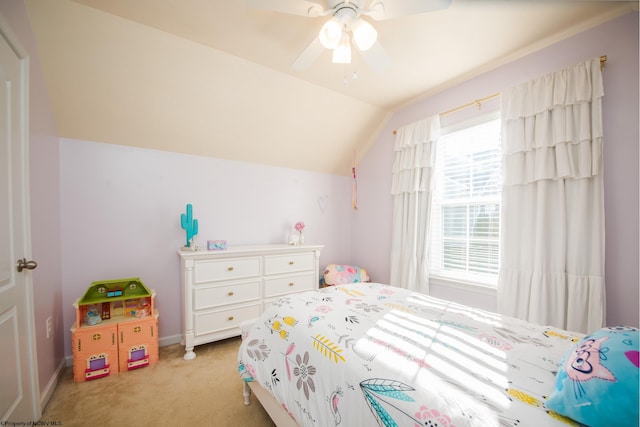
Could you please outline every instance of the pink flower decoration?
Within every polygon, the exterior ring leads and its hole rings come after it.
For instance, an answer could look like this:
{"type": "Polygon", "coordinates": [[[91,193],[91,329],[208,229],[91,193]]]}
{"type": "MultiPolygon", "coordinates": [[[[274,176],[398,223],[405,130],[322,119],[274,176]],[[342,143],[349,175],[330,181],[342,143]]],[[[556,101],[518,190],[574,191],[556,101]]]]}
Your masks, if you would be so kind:
{"type": "Polygon", "coordinates": [[[302,232],[305,226],[306,225],[302,222],[297,222],[294,227],[296,231],[298,231],[300,233],[302,232]]]}
{"type": "Polygon", "coordinates": [[[318,312],[326,314],[332,311],[332,310],[329,306],[323,305],[316,308],[315,311],[318,312]]]}
{"type": "Polygon", "coordinates": [[[250,364],[246,364],[245,366],[247,370],[254,379],[256,378],[256,372],[254,366],[250,364]]]}
{"type": "Polygon", "coordinates": [[[455,427],[451,422],[451,420],[447,415],[441,414],[435,409],[430,410],[424,405],[420,407],[420,411],[415,414],[416,418],[422,423],[419,424],[415,424],[415,427],[419,427],[433,424],[433,422],[437,423],[436,425],[444,427],[455,427]]]}

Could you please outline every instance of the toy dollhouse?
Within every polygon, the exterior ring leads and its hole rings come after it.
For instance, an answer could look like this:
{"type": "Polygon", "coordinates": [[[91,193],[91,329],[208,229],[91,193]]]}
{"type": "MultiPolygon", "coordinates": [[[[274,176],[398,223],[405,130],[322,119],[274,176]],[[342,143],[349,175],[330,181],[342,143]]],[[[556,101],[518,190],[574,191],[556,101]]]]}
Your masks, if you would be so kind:
{"type": "Polygon", "coordinates": [[[158,338],[157,334],[158,312],[154,307],[155,291],[149,289],[137,278],[129,278],[116,280],[93,282],[82,297],[73,304],[76,311],[76,321],[71,329],[72,335],[74,366],[74,380],[78,382],[100,378],[116,373],[145,367],[158,361],[158,338]]]}

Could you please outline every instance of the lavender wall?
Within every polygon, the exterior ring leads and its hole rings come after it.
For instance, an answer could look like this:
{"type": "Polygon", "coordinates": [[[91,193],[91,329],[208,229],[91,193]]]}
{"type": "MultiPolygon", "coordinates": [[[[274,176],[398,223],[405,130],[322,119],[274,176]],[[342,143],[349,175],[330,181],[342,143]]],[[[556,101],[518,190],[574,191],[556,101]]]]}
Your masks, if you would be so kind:
{"type": "MultiPolygon", "coordinates": [[[[350,262],[350,210],[351,184],[348,177],[308,172],[225,160],[85,141],[62,139],[60,143],[62,242],[62,257],[64,288],[64,325],[71,325],[75,317],[71,304],[84,293],[92,281],[137,277],[157,292],[156,304],[160,312],[159,333],[161,344],[178,343],[181,324],[181,301],[178,250],[185,242],[185,233],[180,226],[180,214],[184,212],[186,203],[192,203],[194,216],[199,222],[198,244],[203,247],[208,239],[226,239],[229,245],[286,243],[294,222],[305,221],[305,243],[325,245],[319,263],[350,262]]],[[[70,334],[66,334],[66,347],[70,356],[70,334]]]]}
{"type": "Polygon", "coordinates": [[[22,0],[2,0],[0,4],[0,13],[18,38],[22,48],[28,53],[30,70],[29,89],[30,191],[32,256],[38,263],[38,268],[32,272],[33,276],[36,342],[39,380],[41,400],[46,400],[55,385],[55,374],[63,365],[64,350],[63,345],[64,328],[62,321],[62,290],[60,248],[60,217],[58,141],[53,115],[43,79],[34,39],[24,4],[22,0]],[[45,322],[50,316],[54,322],[53,335],[46,337],[45,322]]]}
{"type": "MultiPolygon", "coordinates": [[[[391,223],[392,201],[389,193],[392,161],[393,130],[412,122],[447,110],[539,76],[574,64],[584,60],[604,55],[608,57],[604,74],[605,97],[603,101],[603,113],[605,137],[604,160],[605,168],[606,256],[605,264],[607,293],[607,323],[611,325],[624,324],[637,326],[639,322],[639,277],[638,272],[639,250],[639,197],[638,66],[638,12],[632,12],[504,65],[398,111],[390,120],[359,165],[359,196],[360,210],[353,216],[352,233],[352,262],[367,266],[376,279],[383,282],[389,280],[389,250],[391,242],[391,223]]],[[[490,294],[432,285],[432,294],[487,309],[495,309],[495,297],[490,294]]]]}

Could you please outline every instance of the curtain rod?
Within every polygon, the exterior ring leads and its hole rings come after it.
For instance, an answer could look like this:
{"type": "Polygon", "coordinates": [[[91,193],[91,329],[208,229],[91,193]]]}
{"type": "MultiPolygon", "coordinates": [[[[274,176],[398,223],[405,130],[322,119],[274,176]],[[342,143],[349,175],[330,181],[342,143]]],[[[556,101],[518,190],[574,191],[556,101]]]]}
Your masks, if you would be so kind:
{"type": "MultiPolygon", "coordinates": [[[[479,110],[481,108],[481,104],[484,102],[500,96],[500,93],[495,93],[475,100],[465,104],[440,113],[439,112],[439,116],[443,116],[472,106],[477,105],[479,110]]],[[[607,60],[607,56],[603,54],[600,58],[601,69],[604,69],[604,65],[607,60]]],[[[395,129],[392,134],[396,135],[397,131],[395,129]]]]}

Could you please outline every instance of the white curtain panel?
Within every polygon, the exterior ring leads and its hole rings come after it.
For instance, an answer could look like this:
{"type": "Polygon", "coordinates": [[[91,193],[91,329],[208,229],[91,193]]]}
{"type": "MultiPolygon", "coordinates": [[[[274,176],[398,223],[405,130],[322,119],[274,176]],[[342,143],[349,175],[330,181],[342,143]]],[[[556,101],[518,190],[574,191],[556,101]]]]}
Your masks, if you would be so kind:
{"type": "Polygon", "coordinates": [[[602,165],[602,145],[603,141],[601,104],[603,89],[600,59],[596,58],[509,89],[502,93],[502,137],[503,173],[501,266],[498,289],[498,312],[537,323],[585,333],[591,332],[603,326],[605,318],[604,243],[604,203],[602,165]]]}
{"type": "Polygon", "coordinates": [[[440,134],[440,123],[438,115],[403,127],[397,130],[394,148],[394,162],[392,172],[392,181],[393,209],[390,284],[428,294],[428,228],[430,213],[432,184],[437,140],[440,134]]]}

